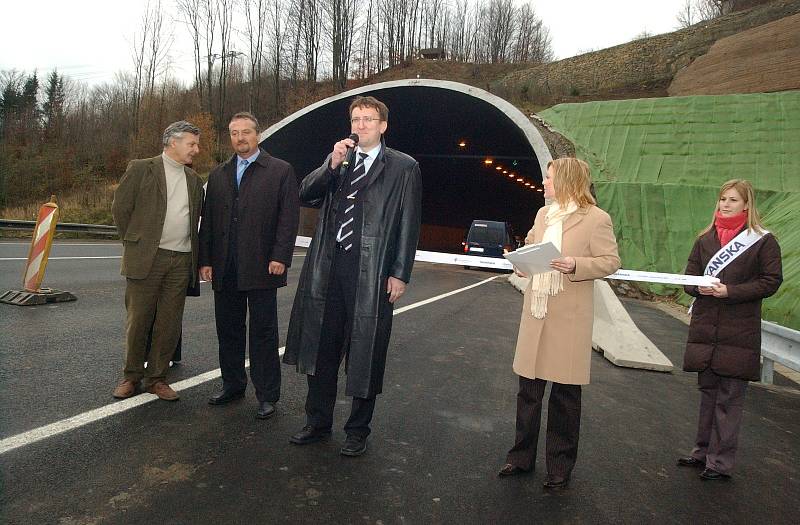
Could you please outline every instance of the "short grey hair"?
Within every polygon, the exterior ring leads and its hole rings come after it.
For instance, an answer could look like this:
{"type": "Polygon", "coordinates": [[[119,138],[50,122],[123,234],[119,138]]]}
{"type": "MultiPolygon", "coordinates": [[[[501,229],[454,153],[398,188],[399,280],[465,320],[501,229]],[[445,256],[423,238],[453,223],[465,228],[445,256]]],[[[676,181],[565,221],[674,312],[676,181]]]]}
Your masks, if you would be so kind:
{"type": "Polygon", "coordinates": [[[166,147],[170,145],[170,140],[174,138],[178,139],[184,133],[190,133],[199,136],[200,134],[200,129],[191,123],[181,120],[183,121],[178,121],[171,124],[166,128],[163,134],[163,146],[166,147]]]}

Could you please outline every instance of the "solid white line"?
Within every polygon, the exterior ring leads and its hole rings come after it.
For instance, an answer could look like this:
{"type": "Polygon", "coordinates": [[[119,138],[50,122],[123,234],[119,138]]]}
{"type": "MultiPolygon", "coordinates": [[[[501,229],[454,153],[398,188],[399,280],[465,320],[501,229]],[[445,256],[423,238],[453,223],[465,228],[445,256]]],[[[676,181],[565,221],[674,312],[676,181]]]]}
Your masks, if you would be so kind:
{"type": "MultiPolygon", "coordinates": [[[[47,261],[56,260],[69,260],[92,259],[120,259],[123,257],[120,255],[116,256],[63,256],[49,257],[47,261]]],[[[18,260],[26,261],[28,257],[14,257],[12,258],[0,258],[0,261],[20,261],[18,260]]],[[[304,257],[307,255],[304,253],[294,253],[292,257],[304,257]]]]}
{"type": "MultiPolygon", "coordinates": [[[[69,260],[92,259],[119,259],[123,257],[120,255],[118,256],[77,256],[71,257],[65,256],[49,257],[47,261],[58,260],[69,260]]],[[[0,261],[17,261],[21,260],[26,261],[28,257],[17,257],[15,258],[0,258],[0,261]]]]}
{"type": "MultiPolygon", "coordinates": [[[[0,455],[10,451],[77,428],[96,421],[112,416],[157,400],[157,395],[145,393],[117,402],[19,434],[0,440],[0,455]]],[[[474,284],[421,301],[395,310],[393,316],[451,296],[487,283],[499,277],[495,276],[474,284]]],[[[220,377],[222,372],[218,368],[170,385],[176,391],[185,390],[220,377]]],[[[283,355],[286,347],[280,347],[279,355],[283,355]]],[[[245,360],[245,367],[249,366],[249,360],[245,360]]]]}
{"type": "MultiPolygon", "coordinates": [[[[59,243],[53,242],[52,247],[54,248],[58,247],[79,246],[112,246],[117,247],[122,245],[118,242],[79,243],[59,243]]],[[[0,241],[0,246],[7,245],[20,245],[29,246],[32,242],[4,242],[0,241]]]]}

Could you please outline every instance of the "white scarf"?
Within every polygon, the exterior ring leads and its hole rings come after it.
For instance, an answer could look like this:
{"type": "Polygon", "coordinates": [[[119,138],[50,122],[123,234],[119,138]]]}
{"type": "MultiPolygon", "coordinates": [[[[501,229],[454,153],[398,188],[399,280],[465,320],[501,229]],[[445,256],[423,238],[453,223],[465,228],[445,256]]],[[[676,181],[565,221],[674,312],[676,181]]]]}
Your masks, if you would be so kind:
{"type": "MultiPolygon", "coordinates": [[[[543,319],[547,312],[547,304],[548,296],[554,296],[563,290],[563,276],[561,272],[553,270],[549,272],[533,275],[531,279],[531,314],[538,319],[543,319]]],[[[552,242],[560,252],[562,247],[563,227],[563,222],[579,208],[574,201],[570,201],[564,209],[557,202],[550,206],[545,218],[545,229],[541,243],[552,242]]]]}

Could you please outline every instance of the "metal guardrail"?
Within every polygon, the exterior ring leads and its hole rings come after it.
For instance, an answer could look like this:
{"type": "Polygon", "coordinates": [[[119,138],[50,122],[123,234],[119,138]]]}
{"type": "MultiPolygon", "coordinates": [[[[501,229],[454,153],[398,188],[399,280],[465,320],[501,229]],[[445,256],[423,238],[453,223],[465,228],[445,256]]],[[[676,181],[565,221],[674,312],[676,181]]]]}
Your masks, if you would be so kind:
{"type": "MultiPolygon", "coordinates": [[[[73,223],[57,223],[56,228],[56,232],[64,232],[83,233],[95,235],[112,236],[117,236],[117,231],[116,226],[73,223]]],[[[33,230],[36,224],[36,221],[5,219],[0,219],[0,229],[11,230],[33,230]]]]}
{"type": "Polygon", "coordinates": [[[800,332],[774,323],[762,320],[762,334],[761,353],[762,357],[761,382],[767,384],[773,384],[774,363],[777,362],[795,371],[800,371],[800,332]]]}

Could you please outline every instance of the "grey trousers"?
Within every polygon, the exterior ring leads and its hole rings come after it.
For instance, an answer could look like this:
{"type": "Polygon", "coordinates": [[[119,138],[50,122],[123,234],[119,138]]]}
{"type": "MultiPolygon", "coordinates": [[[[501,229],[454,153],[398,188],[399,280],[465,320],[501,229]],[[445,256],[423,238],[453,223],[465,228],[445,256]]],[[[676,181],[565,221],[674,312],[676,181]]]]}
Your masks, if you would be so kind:
{"type": "Polygon", "coordinates": [[[127,279],[125,302],[127,313],[126,337],[127,341],[124,374],[125,379],[137,382],[143,379],[145,388],[159,381],[164,381],[169,367],[169,363],[181,334],[181,324],[191,269],[192,254],[158,249],[151,271],[145,279],[127,279]],[[152,327],[152,341],[148,358],[147,352],[147,339],[152,327]],[[144,362],[147,356],[149,366],[144,369],[144,362]]]}
{"type": "Polygon", "coordinates": [[[697,435],[695,446],[691,454],[694,458],[705,462],[707,467],[720,473],[729,475],[733,471],[743,410],[743,404],[748,380],[719,376],[709,368],[698,374],[698,383],[701,394],[697,435]]]}

